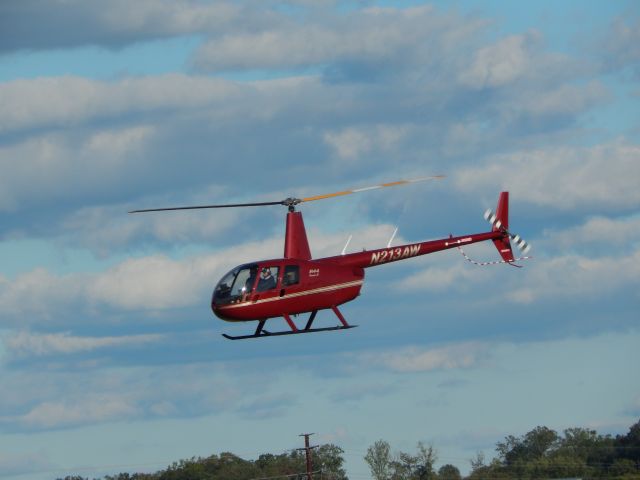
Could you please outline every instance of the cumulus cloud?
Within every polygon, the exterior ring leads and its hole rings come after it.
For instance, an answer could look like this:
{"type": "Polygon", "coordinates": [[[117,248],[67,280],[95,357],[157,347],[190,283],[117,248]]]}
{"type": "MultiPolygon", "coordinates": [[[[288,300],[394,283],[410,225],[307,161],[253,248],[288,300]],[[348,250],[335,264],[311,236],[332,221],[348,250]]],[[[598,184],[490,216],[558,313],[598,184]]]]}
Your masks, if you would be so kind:
{"type": "Polygon", "coordinates": [[[515,152],[492,157],[482,166],[466,168],[457,172],[454,177],[457,189],[477,191],[489,188],[495,190],[509,190],[518,200],[561,211],[590,208],[600,211],[613,208],[632,208],[640,204],[640,193],[636,179],[640,177],[640,146],[623,141],[590,147],[576,147],[562,146],[515,152]]]}
{"type": "Polygon", "coordinates": [[[96,131],[79,141],[58,135],[47,135],[43,137],[36,137],[19,144],[0,147],[0,162],[4,173],[0,179],[0,211],[13,211],[31,204],[44,203],[52,199],[85,197],[91,194],[106,193],[119,181],[127,181],[127,163],[133,158],[139,158],[154,136],[154,129],[148,125],[121,129],[96,131]]]}
{"type": "Polygon", "coordinates": [[[167,0],[142,0],[132,3],[125,0],[112,0],[107,9],[100,1],[56,0],[49,2],[38,0],[28,0],[12,5],[2,3],[0,7],[0,16],[3,20],[3,27],[0,34],[0,52],[27,49],[33,50],[96,45],[113,48],[118,48],[138,42],[217,30],[239,25],[243,21],[250,23],[257,22],[259,18],[251,9],[244,9],[231,2],[222,2],[207,3],[194,0],[178,3],[167,0]]]}
{"type": "Polygon", "coordinates": [[[361,357],[362,360],[380,365],[397,372],[425,372],[439,370],[448,370],[470,368],[475,366],[487,356],[487,346],[483,344],[474,342],[463,343],[428,349],[415,347],[406,348],[396,351],[383,352],[376,354],[366,354],[361,357]]]}
{"type": "Polygon", "coordinates": [[[522,281],[518,289],[508,293],[508,298],[516,303],[527,304],[545,299],[582,298],[586,300],[592,300],[604,297],[618,291],[629,291],[631,296],[638,297],[637,291],[633,291],[633,286],[640,284],[640,250],[635,249],[623,255],[613,256],[603,256],[594,258],[572,254],[560,255],[556,257],[542,261],[531,262],[527,274],[527,278],[522,281]]]}
{"type": "Polygon", "coordinates": [[[602,216],[596,216],[587,219],[584,223],[560,230],[544,230],[544,239],[549,247],[559,247],[566,251],[576,250],[589,245],[593,245],[608,248],[613,245],[627,250],[637,247],[640,241],[640,217],[634,216],[623,218],[614,218],[602,216]]]}
{"type": "Polygon", "coordinates": [[[324,140],[335,152],[341,160],[351,160],[356,159],[373,151],[380,152],[388,152],[394,150],[407,134],[410,127],[399,125],[376,125],[378,126],[356,127],[348,127],[338,131],[330,131],[324,134],[324,140]]]}
{"type": "Polygon", "coordinates": [[[213,105],[227,104],[249,94],[251,87],[240,88],[238,84],[221,79],[180,74],[167,74],[153,77],[127,78],[113,82],[92,80],[71,76],[21,79],[0,83],[0,133],[46,127],[77,126],[92,120],[110,118],[118,116],[154,112],[165,112],[188,109],[196,109],[213,105]]]}
{"type": "MultiPolygon", "coordinates": [[[[217,211],[214,216],[209,212],[190,212],[185,215],[126,215],[126,211],[135,208],[131,205],[126,205],[91,207],[85,207],[72,213],[61,221],[59,234],[63,244],[75,247],[80,246],[90,249],[102,258],[120,249],[154,240],[162,244],[172,245],[190,243],[208,243],[227,234],[241,220],[234,212],[227,210],[217,211]]],[[[209,203],[220,195],[212,193],[209,197],[203,196],[191,197],[181,201],[185,204],[194,205],[209,203]]],[[[168,200],[154,201],[155,205],[165,205],[168,200]]],[[[150,205],[151,201],[145,201],[144,206],[150,205]]],[[[141,206],[137,203],[136,208],[141,206]]]]}
{"type": "Polygon", "coordinates": [[[398,283],[396,289],[403,291],[409,290],[418,291],[446,291],[457,285],[461,288],[468,287],[469,283],[477,284],[486,281],[487,277],[494,273],[486,270],[471,269],[466,263],[459,262],[447,267],[430,267],[420,272],[408,276],[398,283]]]}
{"type": "Polygon", "coordinates": [[[526,98],[524,98],[518,103],[521,113],[537,117],[544,117],[565,115],[572,116],[578,112],[582,112],[611,98],[609,93],[603,84],[597,81],[592,81],[584,85],[572,85],[564,84],[552,89],[536,92],[526,98]]]}
{"type": "Polygon", "coordinates": [[[231,376],[218,364],[183,364],[154,367],[91,369],[90,374],[79,371],[67,372],[60,368],[44,372],[31,372],[28,376],[20,371],[3,375],[3,385],[7,389],[0,399],[0,427],[5,431],[36,431],[68,428],[114,421],[139,420],[144,419],[186,417],[237,411],[241,408],[249,385],[250,397],[265,395],[275,398],[278,393],[271,393],[261,380],[251,382],[251,374],[236,371],[231,376]]]}
{"type": "Polygon", "coordinates": [[[84,397],[82,401],[68,402],[42,402],[23,415],[14,420],[28,430],[37,429],[67,428],[85,424],[100,423],[111,420],[121,420],[135,417],[139,412],[135,405],[125,397],[115,394],[95,394],[84,397]]]}
{"type": "Polygon", "coordinates": [[[604,40],[599,46],[602,52],[604,66],[609,69],[621,69],[629,66],[635,69],[636,75],[640,74],[637,66],[640,61],[640,17],[637,15],[630,15],[625,17],[617,17],[611,24],[604,40]]]}
{"type": "Polygon", "coordinates": [[[82,293],[83,284],[87,281],[88,277],[83,274],[61,275],[56,275],[43,268],[37,268],[31,271],[21,274],[16,279],[10,279],[0,275],[0,306],[1,316],[4,321],[9,321],[9,318],[20,318],[24,316],[30,319],[37,315],[40,319],[50,320],[64,306],[65,310],[79,301],[82,293]]]}
{"type": "Polygon", "coordinates": [[[288,393],[274,393],[276,394],[261,395],[246,401],[239,405],[237,410],[243,417],[258,420],[262,420],[272,418],[283,417],[289,409],[294,408],[297,402],[295,397],[288,393]]]}
{"type": "Polygon", "coordinates": [[[426,62],[430,61],[429,54],[452,49],[456,43],[462,43],[482,26],[483,22],[469,18],[463,23],[457,22],[455,16],[438,13],[430,5],[403,9],[387,8],[373,8],[361,9],[354,13],[340,16],[328,14],[312,16],[304,23],[284,22],[277,25],[278,29],[265,29],[255,32],[240,32],[209,40],[202,45],[195,56],[195,63],[200,68],[213,71],[262,68],[275,69],[333,64],[372,65],[388,64],[401,65],[417,55],[426,62]]]}
{"type": "Polygon", "coordinates": [[[474,59],[469,68],[460,74],[460,82],[465,85],[479,89],[487,87],[498,87],[512,82],[520,77],[530,68],[532,61],[532,46],[539,41],[540,35],[534,31],[521,35],[513,35],[502,39],[493,45],[481,48],[476,53],[474,59]]]}
{"type": "Polygon", "coordinates": [[[164,335],[156,334],[137,335],[114,337],[86,337],[74,336],[67,332],[63,333],[42,334],[25,331],[21,331],[17,333],[8,335],[3,342],[9,356],[24,357],[33,355],[38,356],[43,356],[59,354],[68,354],[91,351],[97,349],[139,345],[158,342],[164,339],[164,335]]]}

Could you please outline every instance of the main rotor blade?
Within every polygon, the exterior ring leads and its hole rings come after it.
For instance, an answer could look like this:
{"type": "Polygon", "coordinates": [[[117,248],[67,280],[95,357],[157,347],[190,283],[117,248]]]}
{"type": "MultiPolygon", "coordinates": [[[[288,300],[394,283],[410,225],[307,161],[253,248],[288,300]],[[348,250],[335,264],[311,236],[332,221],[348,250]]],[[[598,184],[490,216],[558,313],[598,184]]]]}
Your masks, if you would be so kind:
{"type": "Polygon", "coordinates": [[[274,201],[272,202],[258,202],[250,203],[228,204],[206,205],[195,206],[175,207],[163,208],[145,209],[135,210],[127,213],[135,213],[154,212],[161,211],[184,210],[203,209],[220,208],[243,207],[263,206],[276,205],[284,205],[284,201],[274,201]]]}
{"type": "Polygon", "coordinates": [[[300,199],[300,203],[313,201],[330,198],[377,189],[388,187],[404,185],[414,183],[431,180],[438,180],[446,177],[443,175],[437,175],[433,176],[412,179],[395,181],[372,186],[358,188],[356,189],[342,191],[326,194],[309,197],[300,199]]]}
{"type": "Polygon", "coordinates": [[[387,187],[403,185],[430,180],[438,180],[444,178],[443,174],[434,176],[424,177],[419,178],[385,183],[377,185],[327,194],[308,197],[300,199],[292,197],[279,201],[225,204],[190,206],[146,209],[142,209],[130,211],[129,213],[138,213],[182,210],[206,209],[221,208],[246,207],[262,206],[283,205],[291,208],[300,203],[330,198],[382,188],[387,187]]]}

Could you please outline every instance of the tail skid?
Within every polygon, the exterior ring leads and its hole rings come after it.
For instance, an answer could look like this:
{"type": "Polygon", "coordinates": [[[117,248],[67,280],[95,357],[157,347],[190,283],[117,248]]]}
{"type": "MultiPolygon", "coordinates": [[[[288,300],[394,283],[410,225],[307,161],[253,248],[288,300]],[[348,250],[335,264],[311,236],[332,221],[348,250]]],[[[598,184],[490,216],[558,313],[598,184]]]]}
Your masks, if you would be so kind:
{"type": "Polygon", "coordinates": [[[478,266],[483,266],[503,264],[508,264],[514,267],[521,268],[523,267],[514,263],[516,262],[533,258],[532,256],[524,256],[516,258],[510,261],[502,260],[497,261],[481,262],[474,260],[467,255],[461,247],[458,247],[458,249],[466,261],[478,266]]]}

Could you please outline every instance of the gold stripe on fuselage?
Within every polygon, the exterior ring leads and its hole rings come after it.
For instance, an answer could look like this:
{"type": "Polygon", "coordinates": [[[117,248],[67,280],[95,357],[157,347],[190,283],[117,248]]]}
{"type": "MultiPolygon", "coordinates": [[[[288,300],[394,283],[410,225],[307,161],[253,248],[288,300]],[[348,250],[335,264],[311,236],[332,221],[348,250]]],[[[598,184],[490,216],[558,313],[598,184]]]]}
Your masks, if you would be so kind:
{"type": "Polygon", "coordinates": [[[341,289],[353,287],[363,284],[363,280],[356,280],[358,281],[347,282],[347,283],[331,285],[315,289],[292,293],[287,294],[282,297],[279,296],[262,299],[255,301],[247,301],[240,303],[231,305],[227,305],[219,307],[220,310],[232,309],[241,307],[252,306],[258,304],[304,296],[309,295],[318,294],[341,289]]]}

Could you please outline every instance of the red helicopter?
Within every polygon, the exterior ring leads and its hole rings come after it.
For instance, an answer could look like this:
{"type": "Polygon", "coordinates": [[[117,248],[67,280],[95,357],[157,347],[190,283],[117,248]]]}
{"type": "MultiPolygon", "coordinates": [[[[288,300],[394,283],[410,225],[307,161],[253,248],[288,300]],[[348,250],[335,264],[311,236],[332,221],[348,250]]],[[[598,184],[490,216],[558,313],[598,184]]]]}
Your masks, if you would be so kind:
{"type": "Polygon", "coordinates": [[[341,196],[376,189],[444,178],[440,175],[409,180],[403,180],[362,188],[303,198],[288,198],[282,201],[161,208],[137,210],[128,213],[199,209],[283,205],[288,207],[283,258],[264,260],[239,265],[223,276],[214,289],[211,302],[213,313],[221,319],[232,322],[258,321],[254,334],[235,336],[223,334],[225,338],[234,340],[347,329],[355,327],[347,322],[337,307],[358,297],[364,281],[366,268],[381,265],[452,248],[459,248],[467,260],[480,265],[502,263],[517,266],[514,262],[531,257],[514,258],[510,240],[514,240],[517,246],[526,254],[530,247],[524,240],[508,231],[508,192],[501,192],[495,214],[488,209],[484,216],[492,225],[492,231],[396,246],[384,248],[317,259],[312,259],[302,215],[295,207],[302,203],[341,196]],[[472,260],[462,251],[461,246],[489,240],[493,241],[503,261],[479,263],[472,260]],[[331,309],[340,321],[339,326],[311,328],[319,310],[331,309]],[[288,330],[272,332],[264,329],[266,320],[282,316],[289,326],[288,330]],[[300,329],[290,317],[303,313],[310,313],[305,326],[300,329]]]}

